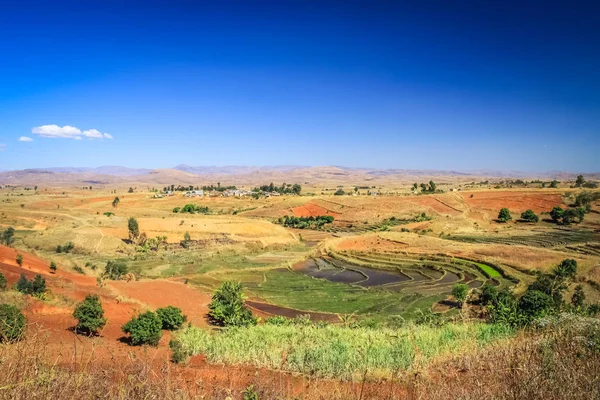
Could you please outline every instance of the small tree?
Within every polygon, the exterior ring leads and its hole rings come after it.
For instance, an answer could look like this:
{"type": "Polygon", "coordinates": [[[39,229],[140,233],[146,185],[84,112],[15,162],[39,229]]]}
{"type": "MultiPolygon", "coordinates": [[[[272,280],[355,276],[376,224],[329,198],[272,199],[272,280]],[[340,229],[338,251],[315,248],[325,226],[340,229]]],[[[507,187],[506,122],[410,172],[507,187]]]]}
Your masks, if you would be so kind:
{"type": "Polygon", "coordinates": [[[10,246],[14,241],[14,235],[15,231],[13,227],[8,227],[7,229],[3,231],[1,236],[0,237],[0,242],[6,246],[10,246]]]}
{"type": "Polygon", "coordinates": [[[16,259],[17,264],[20,266],[24,265],[23,264],[23,256],[21,254],[17,254],[16,259]]]}
{"type": "Polygon", "coordinates": [[[134,193],[134,190],[131,186],[128,190],[128,193],[134,193]]]}
{"type": "Polygon", "coordinates": [[[551,188],[556,188],[558,187],[558,183],[560,183],[556,180],[552,180],[549,186],[551,188]]]}
{"type": "Polygon", "coordinates": [[[583,307],[584,306],[585,296],[582,285],[577,285],[574,290],[574,292],[572,296],[571,303],[575,308],[579,309],[583,307]]]}
{"type": "Polygon", "coordinates": [[[87,295],[83,301],[77,304],[73,313],[73,317],[78,320],[75,330],[79,333],[83,333],[89,335],[95,335],[99,329],[100,329],[106,324],[106,320],[104,317],[104,312],[99,297],[96,295],[87,295]]]}
{"type": "Polygon", "coordinates": [[[225,326],[241,326],[256,325],[257,321],[250,310],[244,305],[243,285],[239,282],[229,281],[225,281],[215,293],[209,306],[209,315],[215,323],[225,326]]]}
{"type": "Polygon", "coordinates": [[[585,179],[584,179],[583,175],[578,175],[576,179],[575,186],[577,187],[581,187],[585,183],[585,179]]]}
{"type": "Polygon", "coordinates": [[[15,306],[7,304],[0,304],[0,341],[4,343],[7,342],[12,342],[20,340],[23,336],[25,331],[26,320],[23,314],[15,306]]]}
{"type": "Polygon", "coordinates": [[[49,268],[50,268],[51,273],[56,273],[57,269],[57,266],[55,262],[53,261],[51,261],[50,264],[49,268]]]}
{"type": "Polygon", "coordinates": [[[6,290],[8,282],[7,281],[6,277],[0,271],[0,290],[6,290]]]}
{"type": "Polygon", "coordinates": [[[170,306],[163,308],[156,309],[156,313],[162,321],[162,329],[169,330],[176,330],[180,329],[187,320],[187,316],[182,314],[182,309],[170,306]]]}
{"type": "Polygon", "coordinates": [[[564,212],[564,211],[561,207],[557,206],[555,206],[550,213],[550,215],[552,219],[555,223],[559,223],[563,216],[564,212]]]}
{"type": "Polygon", "coordinates": [[[31,290],[34,295],[40,295],[46,292],[47,288],[46,287],[46,282],[44,278],[39,274],[36,274],[34,278],[31,282],[31,290]]]}
{"type": "Polygon", "coordinates": [[[133,242],[138,238],[140,233],[139,230],[139,226],[137,221],[134,217],[130,217],[128,220],[129,239],[133,242]]]}
{"type": "Polygon", "coordinates": [[[153,312],[149,311],[134,317],[122,327],[122,331],[125,333],[130,335],[132,345],[136,345],[147,344],[155,346],[157,345],[161,337],[162,322],[159,316],[153,312]]]}
{"type": "Polygon", "coordinates": [[[539,217],[530,209],[527,210],[521,214],[521,219],[527,222],[537,223],[539,221],[539,217]]]}
{"type": "Polygon", "coordinates": [[[463,283],[459,283],[455,285],[454,285],[452,289],[452,295],[454,296],[461,307],[464,303],[466,299],[470,289],[468,285],[463,283]]]}
{"type": "Polygon", "coordinates": [[[20,292],[25,294],[29,294],[32,292],[31,285],[31,281],[30,283],[25,275],[26,274],[21,274],[19,279],[16,284],[16,290],[20,292]]]}
{"type": "Polygon", "coordinates": [[[106,265],[105,268],[104,276],[110,279],[114,280],[118,280],[124,275],[128,273],[128,269],[126,263],[109,260],[106,265]]]}
{"type": "Polygon", "coordinates": [[[530,319],[541,317],[548,314],[552,309],[555,303],[552,297],[545,293],[537,290],[528,290],[519,301],[519,307],[523,314],[530,319]]]}
{"type": "Polygon", "coordinates": [[[117,197],[116,196],[112,202],[112,206],[113,208],[117,208],[118,204],[119,206],[120,200],[118,196],[117,197]]]}
{"type": "Polygon", "coordinates": [[[513,219],[508,208],[502,208],[499,213],[498,216],[498,221],[503,222],[505,223],[513,219]]]}

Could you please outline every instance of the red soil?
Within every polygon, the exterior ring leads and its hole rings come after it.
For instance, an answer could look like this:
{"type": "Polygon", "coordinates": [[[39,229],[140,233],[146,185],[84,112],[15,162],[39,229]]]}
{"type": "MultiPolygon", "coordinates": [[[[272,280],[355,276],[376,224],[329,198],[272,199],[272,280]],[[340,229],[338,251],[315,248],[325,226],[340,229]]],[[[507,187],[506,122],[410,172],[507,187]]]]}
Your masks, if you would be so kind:
{"type": "Polygon", "coordinates": [[[378,251],[401,251],[407,248],[408,244],[387,239],[382,238],[378,236],[374,235],[373,236],[359,237],[350,237],[344,240],[337,245],[337,249],[341,250],[365,252],[375,249],[378,251]]]}
{"type": "Polygon", "coordinates": [[[12,285],[22,272],[31,279],[36,273],[43,274],[52,297],[44,302],[27,296],[24,312],[28,321],[28,336],[41,338],[45,344],[44,349],[56,365],[77,369],[91,365],[111,368],[138,360],[142,360],[150,365],[156,378],[164,377],[165,371],[178,377],[178,382],[199,394],[240,393],[252,383],[256,388],[277,393],[285,393],[287,397],[319,398],[334,393],[349,398],[362,390],[364,398],[397,398],[405,393],[402,387],[383,381],[379,383],[368,383],[361,387],[360,383],[341,382],[334,380],[317,380],[296,375],[246,366],[215,365],[207,363],[202,355],[193,357],[187,365],[175,365],[170,363],[169,332],[165,332],[157,347],[132,347],[123,342],[124,336],[120,327],[136,313],[147,307],[153,309],[169,305],[179,306],[195,325],[206,325],[205,316],[210,296],[182,283],[161,280],[129,282],[107,282],[104,288],[97,287],[95,278],[59,270],[54,274],[49,273],[49,263],[30,254],[19,251],[23,256],[23,268],[16,264],[16,250],[0,246],[0,270],[12,285]],[[73,304],[91,293],[99,295],[108,321],[99,336],[92,338],[74,334],[72,329],[76,322],[72,316],[73,304]]]}
{"type": "Polygon", "coordinates": [[[335,217],[341,215],[334,211],[321,206],[317,205],[313,203],[308,203],[298,207],[292,208],[293,215],[297,217],[307,217],[314,216],[312,217],[327,215],[333,216],[335,217]]]}
{"type": "Polygon", "coordinates": [[[530,209],[537,213],[544,211],[549,211],[555,206],[563,206],[563,201],[561,193],[547,193],[520,191],[491,191],[487,192],[460,193],[466,203],[472,208],[497,212],[502,208],[506,207],[512,211],[521,213],[528,209],[530,209]]]}

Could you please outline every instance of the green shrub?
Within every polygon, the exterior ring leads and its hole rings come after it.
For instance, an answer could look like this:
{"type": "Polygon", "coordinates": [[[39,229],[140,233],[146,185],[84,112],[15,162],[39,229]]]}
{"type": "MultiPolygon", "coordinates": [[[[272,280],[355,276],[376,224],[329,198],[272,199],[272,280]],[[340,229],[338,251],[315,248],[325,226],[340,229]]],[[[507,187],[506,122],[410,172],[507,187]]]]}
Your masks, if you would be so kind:
{"type": "Polygon", "coordinates": [[[183,315],[181,309],[171,306],[163,308],[156,309],[156,313],[162,321],[162,329],[169,330],[176,330],[180,329],[187,320],[187,316],[183,315]]]}
{"type": "Polygon", "coordinates": [[[21,254],[17,254],[16,257],[16,261],[19,266],[22,266],[23,264],[23,256],[21,254]]]}
{"type": "Polygon", "coordinates": [[[75,245],[71,242],[68,242],[67,244],[60,246],[62,245],[57,245],[56,249],[56,253],[69,253],[73,250],[74,246],[75,245]]]}
{"type": "Polygon", "coordinates": [[[161,337],[162,322],[159,316],[154,312],[148,311],[136,317],[135,316],[128,322],[122,326],[122,331],[125,333],[130,335],[131,343],[133,345],[149,344],[155,346],[157,345],[161,337]]]}
{"type": "Polygon", "coordinates": [[[41,295],[46,292],[46,283],[44,278],[40,274],[36,274],[33,280],[29,281],[25,275],[26,274],[22,274],[16,284],[16,288],[19,292],[30,295],[41,295]]]}
{"type": "Polygon", "coordinates": [[[521,219],[527,222],[537,223],[539,221],[539,217],[531,210],[529,209],[527,210],[521,214],[521,219]]]}
{"type": "Polygon", "coordinates": [[[6,290],[8,282],[7,281],[5,276],[0,271],[0,290],[6,290]]]}
{"type": "Polygon", "coordinates": [[[73,313],[73,317],[78,320],[78,322],[75,328],[77,332],[84,333],[90,335],[96,334],[98,330],[102,328],[106,324],[106,320],[104,317],[104,312],[99,297],[96,295],[87,295],[85,299],[76,306],[73,313]]]}
{"type": "Polygon", "coordinates": [[[0,304],[0,342],[12,342],[22,339],[25,330],[26,320],[23,314],[15,306],[7,304],[0,304]]]}
{"type": "Polygon", "coordinates": [[[240,326],[255,325],[257,322],[252,313],[244,304],[243,286],[240,282],[229,281],[225,281],[217,291],[215,292],[209,305],[209,317],[217,324],[225,326],[240,326]]]}
{"type": "Polygon", "coordinates": [[[77,266],[73,267],[73,270],[80,274],[85,275],[85,271],[79,266],[75,265],[77,266]]]}
{"type": "Polygon", "coordinates": [[[10,246],[14,241],[14,235],[15,231],[13,227],[8,227],[7,229],[3,231],[1,236],[0,237],[0,243],[4,244],[6,246],[10,246]]]}
{"type": "Polygon", "coordinates": [[[552,297],[545,293],[537,290],[528,290],[519,301],[519,307],[522,313],[530,319],[530,320],[548,315],[553,310],[554,304],[552,297]]]}
{"type": "Polygon", "coordinates": [[[496,298],[498,294],[498,289],[494,286],[489,284],[485,284],[481,289],[481,293],[479,298],[481,305],[486,305],[490,304],[495,301],[496,298]]]}
{"type": "Polygon", "coordinates": [[[109,260],[106,265],[105,268],[104,276],[110,279],[114,280],[118,280],[124,275],[128,273],[128,269],[126,263],[109,260]]]}
{"type": "Polygon", "coordinates": [[[498,221],[503,222],[507,222],[513,219],[508,208],[502,208],[499,213],[498,216],[498,221]]]}
{"type": "Polygon", "coordinates": [[[49,268],[50,268],[51,273],[55,273],[57,270],[57,266],[55,262],[53,261],[51,261],[50,264],[49,268]]]}
{"type": "Polygon", "coordinates": [[[458,283],[453,286],[452,290],[452,294],[456,299],[458,303],[462,306],[466,299],[470,289],[468,285],[463,283],[458,283]]]}

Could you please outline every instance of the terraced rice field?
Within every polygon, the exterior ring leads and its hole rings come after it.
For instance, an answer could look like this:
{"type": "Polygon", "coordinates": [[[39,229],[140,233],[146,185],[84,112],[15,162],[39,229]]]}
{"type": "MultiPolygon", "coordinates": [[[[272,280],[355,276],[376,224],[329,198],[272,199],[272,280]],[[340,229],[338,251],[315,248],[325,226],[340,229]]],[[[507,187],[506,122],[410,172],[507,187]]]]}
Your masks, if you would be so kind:
{"type": "Polygon", "coordinates": [[[582,252],[589,252],[589,254],[600,255],[600,235],[593,231],[587,230],[554,229],[554,230],[522,235],[501,236],[483,235],[457,235],[445,237],[446,239],[470,243],[483,244],[487,243],[511,245],[519,245],[546,248],[562,248],[573,251],[582,252]]]}
{"type": "Polygon", "coordinates": [[[325,280],[368,288],[379,288],[384,290],[409,294],[432,295],[449,294],[455,284],[460,282],[468,284],[472,288],[479,288],[485,283],[503,286],[513,285],[500,272],[492,266],[484,263],[444,256],[435,256],[409,255],[393,253],[340,252],[313,259],[309,259],[295,266],[295,270],[312,277],[325,280]]]}

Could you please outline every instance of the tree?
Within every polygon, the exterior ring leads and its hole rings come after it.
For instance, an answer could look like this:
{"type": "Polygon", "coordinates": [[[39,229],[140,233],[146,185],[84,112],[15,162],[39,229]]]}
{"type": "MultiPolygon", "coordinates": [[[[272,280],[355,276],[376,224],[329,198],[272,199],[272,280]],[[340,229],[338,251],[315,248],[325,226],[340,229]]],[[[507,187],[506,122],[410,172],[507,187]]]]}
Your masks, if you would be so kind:
{"type": "Polygon", "coordinates": [[[558,278],[562,280],[568,280],[566,279],[574,280],[576,276],[577,272],[578,265],[576,260],[572,259],[565,259],[557,266],[553,269],[552,274],[553,276],[558,278]]]}
{"type": "Polygon", "coordinates": [[[431,179],[429,183],[429,187],[428,191],[434,193],[436,190],[436,185],[431,179]]]}
{"type": "Polygon", "coordinates": [[[128,225],[129,237],[130,241],[135,242],[139,236],[140,232],[139,231],[139,226],[137,221],[134,217],[130,217],[128,220],[128,225]]]}
{"type": "Polygon", "coordinates": [[[573,223],[578,216],[578,214],[576,210],[571,208],[564,210],[562,217],[561,223],[564,225],[569,225],[573,223]]]}
{"type": "Polygon", "coordinates": [[[0,271],[0,290],[6,290],[8,282],[7,281],[6,277],[0,271]]]}
{"type": "Polygon", "coordinates": [[[104,276],[110,279],[114,280],[118,280],[124,275],[128,273],[128,269],[126,263],[109,260],[106,265],[105,268],[104,276]]]}
{"type": "Polygon", "coordinates": [[[131,186],[128,190],[128,193],[134,193],[134,190],[131,186]]]}
{"type": "Polygon", "coordinates": [[[15,231],[13,227],[9,227],[5,230],[4,230],[0,238],[0,242],[6,246],[10,246],[14,241],[14,235],[15,231]]]}
{"type": "Polygon", "coordinates": [[[577,285],[574,290],[574,292],[572,296],[571,303],[574,307],[579,309],[583,307],[584,306],[585,294],[583,290],[583,286],[581,285],[577,285]]]}
{"type": "Polygon", "coordinates": [[[546,315],[552,310],[555,304],[551,296],[543,292],[536,290],[528,290],[519,301],[519,307],[525,316],[527,316],[530,320],[536,318],[546,315]]]}
{"type": "Polygon", "coordinates": [[[576,180],[575,185],[577,187],[581,187],[585,183],[585,179],[584,179],[583,175],[578,175],[576,180]]]}
{"type": "Polygon", "coordinates": [[[159,316],[155,312],[149,311],[134,317],[122,327],[122,331],[125,333],[130,335],[132,345],[136,345],[147,344],[155,346],[157,345],[161,337],[162,322],[159,316]]]}
{"type": "Polygon", "coordinates": [[[53,261],[50,262],[50,268],[49,266],[51,273],[56,273],[57,269],[57,266],[55,262],[53,261]]]}
{"type": "Polygon", "coordinates": [[[104,312],[99,297],[96,295],[87,295],[83,301],[77,304],[73,313],[73,317],[78,320],[75,330],[79,333],[84,333],[88,335],[95,335],[99,329],[100,329],[106,324],[106,320],[104,317],[104,312]]]}
{"type": "Polygon", "coordinates": [[[21,254],[17,254],[16,257],[16,261],[19,266],[22,266],[23,264],[23,256],[21,254]]]}
{"type": "Polygon", "coordinates": [[[163,308],[156,309],[156,313],[162,321],[162,329],[169,330],[177,330],[181,328],[187,319],[187,316],[182,314],[182,309],[170,306],[163,308]]]}
{"type": "Polygon", "coordinates": [[[481,293],[479,298],[481,305],[486,305],[490,304],[495,301],[498,295],[498,290],[495,286],[486,283],[481,289],[481,293]]]}
{"type": "Polygon", "coordinates": [[[20,292],[26,294],[30,294],[32,290],[31,288],[31,284],[28,280],[25,274],[21,274],[19,279],[16,284],[16,290],[20,292]]]}
{"type": "Polygon", "coordinates": [[[564,214],[564,210],[560,207],[559,206],[555,206],[550,213],[550,215],[552,219],[555,223],[559,223],[561,219],[562,219],[564,214]]]}
{"type": "Polygon", "coordinates": [[[454,285],[452,289],[452,294],[456,299],[461,307],[464,303],[466,299],[470,289],[468,285],[463,283],[459,283],[455,285],[454,285]]]}
{"type": "Polygon", "coordinates": [[[552,180],[549,186],[551,188],[556,188],[558,187],[558,183],[560,183],[556,180],[552,180]]]}
{"type": "Polygon", "coordinates": [[[539,221],[539,217],[530,209],[527,210],[521,214],[521,219],[527,222],[531,222],[536,223],[539,221]]]}
{"type": "Polygon", "coordinates": [[[340,188],[341,189],[338,189],[335,193],[334,191],[334,195],[339,196],[344,195],[346,194],[344,190],[340,188]]]}
{"type": "Polygon", "coordinates": [[[46,292],[47,288],[46,287],[46,282],[44,278],[39,274],[36,274],[32,282],[31,283],[31,290],[34,295],[39,295],[46,292]]]}
{"type": "Polygon", "coordinates": [[[191,240],[191,236],[190,236],[189,232],[186,231],[184,235],[184,239],[181,244],[183,248],[188,248],[191,240]]]}
{"type": "Polygon", "coordinates": [[[216,323],[225,326],[241,326],[256,325],[257,321],[250,310],[244,305],[243,285],[239,282],[229,281],[225,281],[215,293],[209,306],[209,317],[216,323]]]}
{"type": "Polygon", "coordinates": [[[116,196],[112,202],[112,206],[113,208],[117,208],[117,207],[120,202],[120,200],[118,196],[117,197],[116,196]]]}
{"type": "Polygon", "coordinates": [[[503,222],[505,223],[513,219],[508,208],[502,208],[499,213],[498,216],[498,221],[503,222]]]}
{"type": "Polygon", "coordinates": [[[26,320],[24,316],[17,307],[7,304],[0,304],[0,341],[4,343],[17,341],[23,338],[24,332],[25,332],[26,320]]]}

